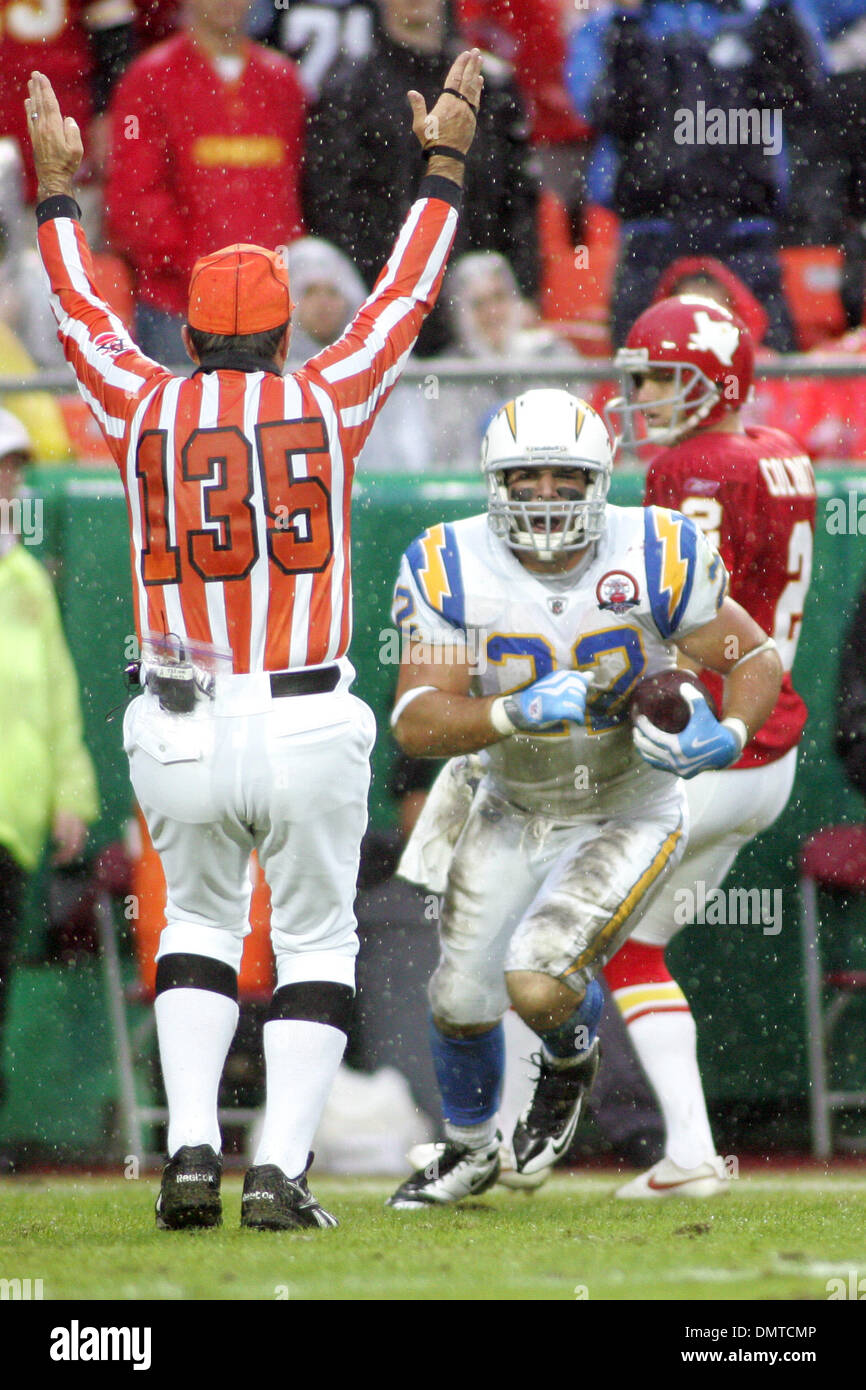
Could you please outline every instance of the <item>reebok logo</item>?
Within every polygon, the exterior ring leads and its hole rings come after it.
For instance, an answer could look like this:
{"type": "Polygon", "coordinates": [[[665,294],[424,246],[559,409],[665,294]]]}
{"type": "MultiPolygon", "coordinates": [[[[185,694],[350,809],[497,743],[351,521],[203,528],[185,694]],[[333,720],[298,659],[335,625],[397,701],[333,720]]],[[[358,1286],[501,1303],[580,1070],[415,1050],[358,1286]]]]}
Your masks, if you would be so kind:
{"type": "Polygon", "coordinates": [[[205,1182],[214,1183],[215,1179],[212,1173],[201,1172],[203,1173],[178,1174],[174,1180],[178,1183],[205,1182]]]}

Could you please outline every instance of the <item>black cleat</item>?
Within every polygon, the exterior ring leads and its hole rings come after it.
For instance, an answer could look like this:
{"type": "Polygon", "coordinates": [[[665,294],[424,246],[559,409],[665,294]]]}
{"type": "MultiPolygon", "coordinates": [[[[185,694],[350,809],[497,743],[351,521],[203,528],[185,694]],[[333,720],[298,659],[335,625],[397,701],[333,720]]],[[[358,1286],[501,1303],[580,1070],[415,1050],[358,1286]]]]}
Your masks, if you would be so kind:
{"type": "Polygon", "coordinates": [[[245,1177],[241,1211],[241,1226],[249,1229],[266,1230],[280,1230],[335,1227],[339,1224],[335,1217],[323,1209],[307,1187],[306,1177],[314,1157],[311,1152],[304,1172],[295,1179],[290,1179],[276,1165],[263,1165],[249,1169],[245,1177]]]}
{"type": "Polygon", "coordinates": [[[555,1069],[538,1053],[531,1059],[540,1067],[531,1104],[517,1120],[512,1143],[517,1173],[534,1174],[552,1165],[565,1154],[572,1142],[580,1117],[584,1100],[591,1090],[599,1067],[599,1044],[596,1038],[585,1057],[570,1067],[555,1069]]]}
{"type": "Polygon", "coordinates": [[[220,1193],[222,1161],[210,1145],[182,1146],[164,1167],[160,1192],[156,1205],[156,1223],[159,1230],[172,1230],[219,1226],[222,1221],[222,1207],[220,1193]]]}
{"type": "Polygon", "coordinates": [[[451,1142],[432,1146],[430,1162],[412,1174],[386,1202],[387,1206],[401,1211],[456,1203],[469,1196],[476,1196],[488,1190],[497,1182],[500,1172],[500,1147],[503,1137],[498,1132],[486,1148],[474,1149],[451,1142]]]}

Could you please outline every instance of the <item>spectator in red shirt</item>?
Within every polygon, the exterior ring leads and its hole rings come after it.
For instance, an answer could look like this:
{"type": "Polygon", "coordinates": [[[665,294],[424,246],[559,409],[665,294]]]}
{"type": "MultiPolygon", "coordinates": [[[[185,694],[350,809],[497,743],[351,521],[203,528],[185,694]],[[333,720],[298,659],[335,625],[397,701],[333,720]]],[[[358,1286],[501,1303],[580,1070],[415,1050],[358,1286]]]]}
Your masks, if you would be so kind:
{"type": "Polygon", "coordinates": [[[16,141],[23,163],[26,202],[32,202],[37,191],[22,95],[34,66],[51,80],[66,113],[74,117],[87,138],[90,174],[100,174],[97,152],[102,144],[97,131],[114,81],[132,56],[135,40],[135,8],[131,0],[59,0],[52,4],[2,4],[0,18],[0,136],[11,136],[16,141]]]}
{"type": "Polygon", "coordinates": [[[303,231],[298,190],[305,121],[304,94],[293,63],[248,39],[244,35],[249,0],[189,0],[186,28],[136,59],[116,88],[111,106],[112,144],[106,192],[106,229],[113,247],[128,258],[136,276],[136,338],[144,353],[169,364],[185,359],[179,331],[185,316],[189,277],[194,261],[211,246],[245,242],[276,248],[296,238],[303,231]]]}
{"type": "Polygon", "coordinates": [[[532,113],[532,140],[538,144],[557,144],[583,140],[590,136],[591,128],[577,112],[567,91],[563,73],[567,53],[561,0],[457,0],[457,12],[462,32],[478,38],[478,45],[514,61],[524,98],[532,113]],[[511,50],[503,46],[503,36],[511,50]]]}
{"type": "Polygon", "coordinates": [[[542,185],[560,199],[567,210],[575,243],[582,243],[585,195],[584,168],[591,146],[592,128],[577,111],[565,82],[566,21],[563,0],[456,0],[456,14],[465,39],[512,62],[530,118],[530,138],[537,154],[542,185]]]}

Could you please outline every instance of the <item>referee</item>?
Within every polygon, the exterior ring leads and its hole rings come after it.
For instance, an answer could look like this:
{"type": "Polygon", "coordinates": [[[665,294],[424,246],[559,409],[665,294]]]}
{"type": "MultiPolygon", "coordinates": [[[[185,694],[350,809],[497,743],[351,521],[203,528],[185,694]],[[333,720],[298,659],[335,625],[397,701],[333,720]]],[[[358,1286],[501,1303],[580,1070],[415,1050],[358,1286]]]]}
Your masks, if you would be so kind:
{"type": "Polygon", "coordinates": [[[430,115],[419,93],[409,93],[414,131],[429,158],[427,174],[374,289],[340,339],[284,378],[293,309],[286,267],[277,254],[259,246],[231,245],[199,260],[192,271],[185,344],[197,370],[180,378],[141,354],[99,294],[71,186],[84,153],[76,122],[63,118],[49,80],[34,72],[26,104],[39,187],[36,217],[61,345],[121,472],[130,522],[133,593],[144,692],[129,705],[123,726],[132,784],[163,866],[167,887],[166,920],[157,955],[155,1016],[169,1111],[168,1154],[156,1210],[160,1229],[207,1227],[222,1221],[217,1090],[238,1017],[237,979],[248,922],[250,854],[256,849],[269,885],[277,984],[264,1030],[268,1096],[262,1137],[244,1185],[240,1224],[259,1229],[335,1226],[308,1188],[309,1147],[344,1050],[353,997],[357,938],[352,910],[375,730],[372,711],[351,693],[350,497],[355,461],[438,296],[457,225],[465,155],[471,144],[482,86],[480,52],[460,54],[430,115]]]}

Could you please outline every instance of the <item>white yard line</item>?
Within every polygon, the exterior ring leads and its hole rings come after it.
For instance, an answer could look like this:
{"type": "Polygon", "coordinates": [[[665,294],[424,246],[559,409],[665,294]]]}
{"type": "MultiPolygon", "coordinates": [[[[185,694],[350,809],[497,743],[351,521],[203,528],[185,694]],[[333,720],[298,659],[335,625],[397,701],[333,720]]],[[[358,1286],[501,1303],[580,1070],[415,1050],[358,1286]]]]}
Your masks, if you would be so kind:
{"type": "MultiPolygon", "coordinates": [[[[823,1193],[866,1193],[866,1171],[861,1178],[850,1174],[807,1177],[782,1174],[772,1177],[745,1175],[731,1182],[731,1196],[746,1193],[823,1193]]],[[[576,1174],[558,1174],[541,1188],[528,1193],[509,1191],[508,1195],[516,1205],[567,1196],[599,1197],[612,1194],[629,1178],[628,1174],[576,1174]]],[[[25,1174],[0,1179],[0,1198],[51,1187],[61,1187],[83,1196],[104,1195],[107,1187],[122,1182],[121,1176],[103,1175],[69,1177],[59,1174],[25,1174]]],[[[389,1195],[403,1175],[373,1177],[320,1173],[312,1178],[332,1193],[342,1195],[389,1195]]],[[[679,1198],[670,1200],[687,1212],[715,1208],[719,1205],[711,1200],[679,1198]]],[[[154,1172],[123,1184],[132,1192],[142,1186],[148,1188],[158,1183],[159,1175],[154,1172]]],[[[222,1182],[228,1189],[241,1184],[243,1173],[226,1173],[222,1182]]],[[[643,1204],[637,1200],[617,1205],[639,1207],[643,1204]]],[[[502,1194],[507,1190],[498,1186],[495,1193],[502,1194]]]]}

